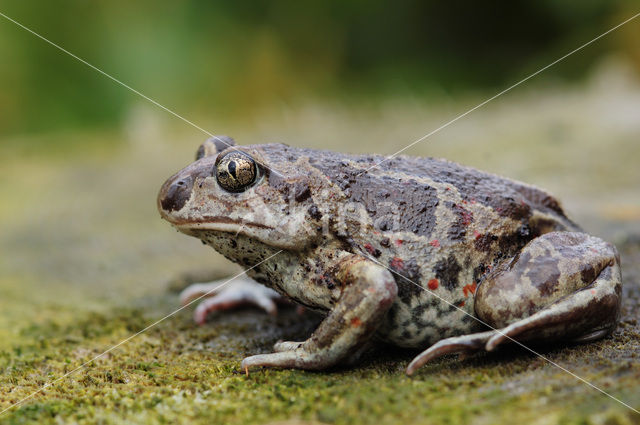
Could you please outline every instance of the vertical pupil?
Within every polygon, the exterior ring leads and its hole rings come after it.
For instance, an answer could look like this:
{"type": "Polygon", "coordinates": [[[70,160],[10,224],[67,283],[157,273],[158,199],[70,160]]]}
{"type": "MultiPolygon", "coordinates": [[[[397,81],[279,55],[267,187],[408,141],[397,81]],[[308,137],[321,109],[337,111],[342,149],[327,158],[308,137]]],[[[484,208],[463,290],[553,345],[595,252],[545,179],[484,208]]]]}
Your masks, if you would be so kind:
{"type": "Polygon", "coordinates": [[[236,172],[236,162],[234,161],[230,161],[228,168],[229,173],[233,176],[234,179],[237,179],[236,172]]]}

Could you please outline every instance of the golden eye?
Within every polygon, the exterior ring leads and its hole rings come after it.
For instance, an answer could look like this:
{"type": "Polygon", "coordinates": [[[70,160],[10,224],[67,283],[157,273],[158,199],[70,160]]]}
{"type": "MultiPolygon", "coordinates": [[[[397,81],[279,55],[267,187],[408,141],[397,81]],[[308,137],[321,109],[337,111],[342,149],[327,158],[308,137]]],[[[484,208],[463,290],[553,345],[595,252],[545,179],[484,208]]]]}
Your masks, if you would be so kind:
{"type": "Polygon", "coordinates": [[[224,189],[231,192],[241,192],[245,190],[257,180],[258,170],[255,162],[248,154],[237,151],[232,151],[219,158],[216,162],[216,176],[218,184],[224,189]]]}

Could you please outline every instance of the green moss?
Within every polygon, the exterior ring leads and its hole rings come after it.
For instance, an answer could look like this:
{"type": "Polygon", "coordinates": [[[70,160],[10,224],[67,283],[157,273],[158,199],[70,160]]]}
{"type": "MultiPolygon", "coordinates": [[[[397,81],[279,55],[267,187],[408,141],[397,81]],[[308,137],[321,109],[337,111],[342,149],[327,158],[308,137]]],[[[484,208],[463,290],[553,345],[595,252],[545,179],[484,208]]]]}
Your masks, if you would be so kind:
{"type": "MultiPolygon", "coordinates": [[[[476,357],[462,362],[449,358],[435,362],[413,378],[406,377],[402,371],[411,354],[380,349],[370,353],[361,366],[324,373],[269,370],[254,371],[248,378],[236,369],[245,352],[267,350],[271,342],[255,342],[261,332],[246,328],[239,334],[237,322],[265,320],[259,312],[245,311],[232,316],[216,318],[217,323],[198,328],[191,325],[188,314],[181,314],[135,338],[76,373],[56,383],[20,407],[5,414],[0,420],[7,423],[54,422],[59,418],[85,423],[114,423],[143,420],[151,423],[180,422],[251,424],[291,418],[335,424],[362,423],[380,424],[403,423],[434,423],[455,424],[479,421],[530,421],[544,417],[543,423],[588,423],[590,417],[606,414],[606,423],[623,423],[635,420],[628,410],[547,363],[518,350],[476,357]],[[228,342],[211,349],[219,338],[228,342]]],[[[89,313],[68,325],[52,324],[32,325],[22,330],[23,342],[0,354],[4,372],[0,380],[2,406],[6,406],[88,360],[155,318],[146,316],[138,309],[117,308],[106,314],[89,313]],[[34,335],[42,335],[49,343],[29,342],[34,335]]],[[[624,331],[611,339],[588,346],[558,349],[545,353],[550,358],[632,404],[640,403],[638,379],[640,368],[634,363],[621,364],[612,351],[626,337],[624,331]],[[604,359],[592,358],[593,353],[610,353],[604,359]]],[[[287,326],[299,320],[293,311],[284,311],[279,319],[272,319],[266,326],[287,326]]],[[[275,328],[270,330],[272,340],[281,336],[275,328]]],[[[307,318],[307,326],[313,327],[315,319],[307,318]]]]}

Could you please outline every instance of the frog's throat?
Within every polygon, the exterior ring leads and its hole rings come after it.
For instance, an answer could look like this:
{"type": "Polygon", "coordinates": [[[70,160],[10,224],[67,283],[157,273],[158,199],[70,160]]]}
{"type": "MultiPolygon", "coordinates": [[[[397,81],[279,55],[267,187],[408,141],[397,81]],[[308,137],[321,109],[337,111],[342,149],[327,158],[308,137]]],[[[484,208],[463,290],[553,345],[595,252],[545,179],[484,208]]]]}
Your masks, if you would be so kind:
{"type": "Polygon", "coordinates": [[[243,220],[236,220],[223,216],[206,216],[201,218],[192,220],[179,220],[172,223],[175,228],[184,233],[189,233],[196,232],[199,230],[205,230],[236,233],[245,228],[253,228],[273,230],[273,228],[261,223],[243,220]]]}

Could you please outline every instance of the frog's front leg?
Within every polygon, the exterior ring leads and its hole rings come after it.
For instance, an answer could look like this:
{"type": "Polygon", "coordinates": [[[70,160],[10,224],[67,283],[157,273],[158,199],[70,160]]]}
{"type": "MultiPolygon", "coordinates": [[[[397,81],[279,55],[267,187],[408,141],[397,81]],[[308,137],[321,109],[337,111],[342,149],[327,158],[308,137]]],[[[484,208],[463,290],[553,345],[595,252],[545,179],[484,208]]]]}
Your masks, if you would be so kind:
{"type": "Polygon", "coordinates": [[[301,343],[283,342],[276,344],[276,353],[251,356],[243,360],[241,368],[245,370],[258,366],[305,369],[324,369],[335,365],[348,358],[359,350],[369,339],[379,326],[396,297],[397,287],[394,278],[388,270],[360,256],[349,255],[338,264],[333,275],[342,286],[342,293],[333,308],[309,339],[301,343]]]}
{"type": "Polygon", "coordinates": [[[478,288],[474,299],[476,316],[495,330],[475,334],[448,338],[438,342],[414,359],[406,371],[411,374],[429,360],[450,353],[466,354],[481,350],[491,351],[501,344],[514,341],[541,344],[558,341],[577,342],[591,341],[606,336],[615,329],[619,316],[621,288],[621,276],[618,253],[614,247],[598,238],[583,233],[553,232],[541,236],[529,242],[515,258],[503,262],[485,278],[478,288]]]}

